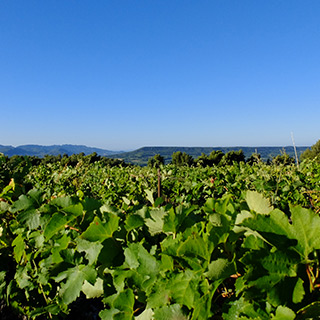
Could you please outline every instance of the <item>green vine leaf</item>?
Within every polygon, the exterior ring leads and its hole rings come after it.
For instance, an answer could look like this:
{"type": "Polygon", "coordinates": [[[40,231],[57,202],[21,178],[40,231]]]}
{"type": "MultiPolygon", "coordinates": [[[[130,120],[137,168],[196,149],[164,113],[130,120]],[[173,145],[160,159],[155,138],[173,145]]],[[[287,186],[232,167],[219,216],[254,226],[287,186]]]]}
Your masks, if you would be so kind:
{"type": "Polygon", "coordinates": [[[108,238],[112,237],[113,233],[118,229],[119,221],[119,217],[115,216],[115,215],[110,213],[109,215],[108,213],[108,221],[107,223],[103,223],[99,218],[100,217],[95,216],[94,219],[86,230],[82,233],[81,238],[92,242],[97,241],[101,242],[108,238]]]}
{"type": "Polygon", "coordinates": [[[67,279],[66,282],[61,284],[61,289],[59,294],[64,304],[68,305],[72,302],[76,300],[77,296],[78,298],[85,280],[89,281],[94,283],[96,279],[96,270],[89,266],[80,265],[73,268],[69,269],[55,279],[59,280],[60,277],[67,279]]]}
{"type": "Polygon", "coordinates": [[[276,310],[276,312],[275,316],[272,317],[273,320],[293,320],[297,317],[296,316],[294,312],[294,311],[287,307],[283,306],[278,306],[276,310]]]}
{"type": "Polygon", "coordinates": [[[48,240],[56,234],[63,229],[65,229],[65,227],[68,223],[68,219],[67,218],[64,214],[60,212],[56,212],[49,221],[45,228],[44,233],[46,240],[48,240]]]}
{"type": "Polygon", "coordinates": [[[80,252],[85,252],[85,256],[89,263],[89,265],[90,265],[94,264],[97,260],[101,250],[103,247],[103,245],[101,243],[97,242],[92,242],[81,238],[77,238],[76,240],[77,246],[77,250],[80,252]]]}
{"type": "Polygon", "coordinates": [[[12,245],[14,247],[13,251],[14,255],[14,257],[17,263],[19,263],[22,257],[25,253],[25,245],[24,240],[21,234],[20,234],[13,240],[12,245]]]}
{"type": "Polygon", "coordinates": [[[292,300],[294,303],[298,303],[302,301],[305,294],[304,285],[303,287],[304,281],[300,278],[299,277],[293,291],[292,300]]]}
{"type": "Polygon", "coordinates": [[[101,278],[97,278],[97,279],[94,285],[90,284],[87,280],[84,280],[84,282],[82,286],[82,291],[86,296],[87,299],[97,298],[103,295],[104,291],[103,285],[103,281],[101,278]]]}
{"type": "Polygon", "coordinates": [[[273,209],[273,208],[270,204],[269,200],[263,197],[263,195],[255,191],[248,190],[245,195],[245,199],[250,209],[251,210],[257,213],[262,214],[269,214],[273,209]]]}
{"type": "Polygon", "coordinates": [[[155,310],[154,313],[154,319],[157,320],[187,320],[187,318],[183,312],[181,306],[178,304],[174,304],[172,305],[163,307],[155,310]]]}

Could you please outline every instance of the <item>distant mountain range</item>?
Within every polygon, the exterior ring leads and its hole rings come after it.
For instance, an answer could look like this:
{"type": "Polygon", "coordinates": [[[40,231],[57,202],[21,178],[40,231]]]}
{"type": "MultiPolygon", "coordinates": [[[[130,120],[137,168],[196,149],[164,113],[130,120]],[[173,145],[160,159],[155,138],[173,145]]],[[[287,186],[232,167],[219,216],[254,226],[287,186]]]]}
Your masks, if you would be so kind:
{"type": "Polygon", "coordinates": [[[8,156],[19,155],[23,156],[24,155],[42,157],[46,155],[57,155],[61,154],[61,155],[65,154],[69,155],[83,153],[87,155],[95,152],[101,156],[108,156],[114,154],[118,154],[122,152],[116,151],[105,150],[99,148],[89,147],[82,145],[76,145],[66,144],[64,145],[53,145],[49,146],[35,145],[23,145],[15,147],[11,146],[6,146],[0,145],[0,152],[8,156]]]}
{"type": "MultiPolygon", "coordinates": [[[[61,155],[65,154],[69,155],[83,153],[86,155],[94,153],[94,152],[101,156],[112,158],[118,158],[122,159],[127,163],[131,163],[141,165],[146,165],[149,158],[153,157],[155,154],[159,154],[164,157],[166,163],[170,162],[173,153],[179,151],[184,152],[190,155],[195,159],[203,153],[208,155],[214,150],[220,150],[226,153],[230,151],[237,151],[242,149],[247,159],[254,153],[258,152],[264,161],[285,152],[294,158],[294,149],[292,146],[280,147],[144,147],[130,152],[118,151],[113,151],[97,148],[89,147],[81,145],[76,145],[66,144],[64,145],[54,145],[50,146],[32,145],[24,145],[16,147],[0,145],[0,152],[10,157],[16,155],[24,155],[42,157],[46,155],[61,155]]],[[[309,147],[297,147],[298,156],[309,147]]]]}

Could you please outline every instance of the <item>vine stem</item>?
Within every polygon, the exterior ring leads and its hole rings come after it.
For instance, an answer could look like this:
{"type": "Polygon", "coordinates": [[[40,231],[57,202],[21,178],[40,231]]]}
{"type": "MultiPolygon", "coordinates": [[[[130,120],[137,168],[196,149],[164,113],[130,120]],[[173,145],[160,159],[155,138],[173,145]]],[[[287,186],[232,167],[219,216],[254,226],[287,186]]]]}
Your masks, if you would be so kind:
{"type": "MultiPolygon", "coordinates": [[[[41,283],[39,283],[39,286],[42,294],[47,305],[48,305],[48,298],[47,298],[45,293],[43,289],[43,287],[41,283]]],[[[36,272],[38,272],[37,266],[34,260],[32,261],[35,268],[36,272]]],[[[52,316],[50,312],[48,312],[50,320],[51,318],[52,320],[52,316]]]]}
{"type": "Polygon", "coordinates": [[[313,273],[309,264],[306,264],[306,271],[309,279],[311,290],[312,292],[314,289],[314,284],[312,279],[313,273]]]}

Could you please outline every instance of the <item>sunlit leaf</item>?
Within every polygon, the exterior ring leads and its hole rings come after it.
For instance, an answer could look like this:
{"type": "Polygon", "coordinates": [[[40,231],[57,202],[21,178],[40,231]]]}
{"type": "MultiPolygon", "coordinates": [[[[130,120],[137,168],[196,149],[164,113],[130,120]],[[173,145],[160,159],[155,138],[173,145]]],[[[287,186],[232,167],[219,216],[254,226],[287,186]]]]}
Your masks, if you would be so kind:
{"type": "Polygon", "coordinates": [[[85,256],[89,263],[89,265],[91,265],[97,261],[99,255],[102,248],[103,247],[101,243],[97,242],[92,242],[81,238],[77,238],[76,240],[77,244],[77,250],[80,252],[85,252],[86,255],[85,256]]]}
{"type": "Polygon", "coordinates": [[[153,236],[156,234],[163,232],[164,220],[166,213],[163,209],[164,208],[160,208],[158,209],[154,209],[150,210],[150,214],[151,218],[149,218],[145,219],[145,224],[148,228],[151,235],[153,236]]]}
{"type": "Polygon", "coordinates": [[[94,285],[90,284],[87,280],[85,280],[82,286],[82,291],[86,296],[87,300],[88,299],[100,297],[104,293],[103,286],[103,281],[101,278],[97,278],[97,279],[94,285]]]}
{"type": "Polygon", "coordinates": [[[278,306],[276,310],[276,313],[274,317],[272,317],[272,319],[277,320],[293,320],[297,317],[296,316],[294,312],[294,311],[287,307],[283,306],[278,306]]]}
{"type": "Polygon", "coordinates": [[[255,213],[264,214],[269,214],[273,209],[268,200],[269,199],[264,198],[263,195],[255,191],[248,190],[246,193],[245,199],[250,209],[251,210],[257,212],[255,213]]]}
{"type": "Polygon", "coordinates": [[[17,263],[19,263],[25,251],[25,244],[23,238],[21,234],[20,234],[13,240],[12,245],[14,247],[13,251],[14,255],[14,257],[17,263]]]}

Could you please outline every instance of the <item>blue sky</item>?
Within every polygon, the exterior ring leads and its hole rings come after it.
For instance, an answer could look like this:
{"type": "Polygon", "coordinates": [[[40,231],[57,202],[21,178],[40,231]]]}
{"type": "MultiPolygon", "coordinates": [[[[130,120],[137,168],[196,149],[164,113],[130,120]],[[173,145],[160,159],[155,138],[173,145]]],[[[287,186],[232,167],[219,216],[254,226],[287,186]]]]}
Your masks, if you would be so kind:
{"type": "Polygon", "coordinates": [[[236,0],[136,0],[80,0],[49,0],[43,1],[5,0],[0,2],[0,106],[1,110],[0,145],[41,144],[81,144],[113,150],[125,150],[148,146],[291,146],[291,131],[297,145],[313,145],[320,137],[320,1],[236,0]]]}

